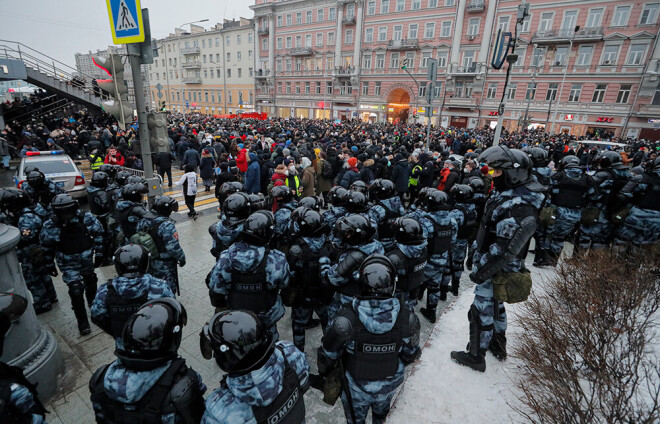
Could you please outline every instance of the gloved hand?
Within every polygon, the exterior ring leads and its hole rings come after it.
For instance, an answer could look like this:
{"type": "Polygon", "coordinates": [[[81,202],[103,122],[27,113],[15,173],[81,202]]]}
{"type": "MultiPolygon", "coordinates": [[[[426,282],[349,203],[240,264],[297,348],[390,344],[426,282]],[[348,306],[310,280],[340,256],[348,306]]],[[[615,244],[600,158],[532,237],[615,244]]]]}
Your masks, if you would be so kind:
{"type": "Polygon", "coordinates": [[[94,256],[94,267],[97,268],[101,266],[103,262],[103,255],[98,255],[98,254],[94,256]]]}
{"type": "Polygon", "coordinates": [[[483,282],[477,275],[477,273],[473,271],[469,275],[470,280],[476,284],[482,284],[483,282]]]}
{"type": "Polygon", "coordinates": [[[186,265],[186,261],[185,258],[180,260],[179,259],[178,263],[180,267],[184,267],[186,265]]]}

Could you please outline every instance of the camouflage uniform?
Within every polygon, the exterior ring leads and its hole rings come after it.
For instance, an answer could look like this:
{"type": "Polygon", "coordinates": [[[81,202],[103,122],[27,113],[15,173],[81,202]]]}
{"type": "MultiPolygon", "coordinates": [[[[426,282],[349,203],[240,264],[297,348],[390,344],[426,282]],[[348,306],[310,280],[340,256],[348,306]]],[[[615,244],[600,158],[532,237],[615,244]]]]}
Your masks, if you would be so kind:
{"type": "Polygon", "coordinates": [[[281,392],[284,380],[285,360],[293,370],[299,379],[299,388],[304,393],[309,386],[309,365],[305,356],[289,341],[280,341],[276,345],[272,355],[262,367],[245,375],[234,377],[227,376],[220,388],[216,389],[206,400],[206,410],[200,424],[223,424],[230,423],[257,424],[252,407],[261,407],[270,405],[281,392]]]}
{"type": "Polygon", "coordinates": [[[465,256],[466,258],[468,241],[471,230],[466,227],[471,218],[475,220],[475,225],[477,215],[475,205],[471,203],[457,203],[456,208],[449,213],[455,219],[459,226],[459,228],[456,240],[452,246],[452,279],[460,281],[464,268],[465,256]],[[461,230],[469,232],[461,235],[461,230]]]}
{"type": "MultiPolygon", "coordinates": [[[[102,384],[106,394],[112,400],[125,404],[137,403],[150,391],[163,375],[170,367],[173,361],[169,361],[164,365],[150,370],[142,371],[138,371],[132,370],[123,365],[121,360],[115,360],[107,369],[102,384]]],[[[162,416],[161,424],[177,424],[182,423],[182,419],[174,412],[162,416]]],[[[189,373],[196,377],[196,383],[200,396],[206,392],[206,387],[203,383],[200,375],[192,369],[188,368],[189,373]]],[[[93,401],[92,405],[96,416],[97,422],[104,422],[103,406],[93,401]]],[[[92,384],[95,378],[104,367],[96,372],[92,378],[92,384]]]]}
{"type": "MultiPolygon", "coordinates": [[[[425,274],[426,278],[427,298],[427,304],[431,309],[436,308],[440,299],[441,287],[449,287],[452,277],[451,249],[446,252],[439,254],[432,254],[429,251],[429,257],[425,274]]],[[[451,246],[454,246],[457,240],[458,224],[455,218],[456,214],[453,214],[449,211],[434,211],[426,213],[426,220],[421,221],[427,229],[429,239],[433,239],[434,231],[432,221],[441,226],[452,226],[451,246]]]]}
{"type": "MultiPolygon", "coordinates": [[[[364,424],[370,408],[374,424],[382,423],[389,412],[391,401],[398,387],[403,383],[405,366],[411,363],[418,357],[420,352],[419,341],[419,327],[416,332],[411,328],[410,337],[403,337],[399,353],[399,364],[393,376],[383,380],[359,380],[354,378],[348,370],[345,372],[352,403],[348,401],[345,391],[342,391],[342,401],[347,422],[352,423],[351,405],[356,419],[356,424],[364,424]]],[[[402,306],[397,298],[381,300],[364,300],[354,299],[349,307],[356,313],[361,323],[366,327],[367,331],[373,334],[385,334],[394,328],[402,306]]],[[[356,342],[352,340],[346,341],[337,349],[329,349],[334,344],[332,331],[323,340],[323,345],[319,352],[321,364],[328,361],[324,358],[335,361],[346,355],[355,355],[356,347],[356,342]]],[[[411,311],[411,321],[419,322],[411,311]]],[[[323,366],[319,365],[320,371],[323,366]]]]}
{"type": "MultiPolygon", "coordinates": [[[[423,243],[416,245],[406,245],[398,243],[394,243],[394,248],[400,250],[407,259],[406,260],[420,258],[420,256],[427,256],[427,243],[426,239],[423,243]]],[[[416,292],[399,292],[397,289],[397,295],[407,306],[413,312],[418,302],[418,301],[416,292]]],[[[399,278],[403,277],[408,273],[405,267],[402,266],[398,268],[399,278]]],[[[387,254],[391,254],[389,250],[387,254]]],[[[420,265],[421,268],[424,265],[420,265]]]]}
{"type": "Polygon", "coordinates": [[[44,183],[44,187],[40,189],[30,186],[28,181],[23,182],[20,188],[29,195],[33,203],[39,203],[49,212],[51,212],[50,205],[53,198],[59,194],[65,193],[65,191],[50,179],[46,178],[44,183]]]}
{"type": "MultiPolygon", "coordinates": [[[[107,332],[109,333],[111,316],[107,308],[108,292],[108,284],[111,284],[121,299],[134,299],[147,296],[142,303],[152,300],[167,297],[176,297],[170,288],[169,283],[161,279],[155,277],[149,274],[144,275],[136,278],[117,277],[100,286],[90,309],[92,321],[107,332]]],[[[116,337],[115,340],[117,349],[123,349],[122,337],[116,337]]]]}
{"type": "Polygon", "coordinates": [[[33,207],[25,208],[19,213],[17,222],[11,223],[19,229],[21,238],[16,250],[19,262],[20,262],[25,282],[33,297],[33,305],[36,311],[40,311],[47,310],[51,307],[51,303],[57,301],[57,296],[51,276],[45,270],[45,262],[42,248],[39,243],[39,236],[43,226],[43,220],[35,210],[39,209],[43,210],[42,206],[33,207]]]}
{"type": "Polygon", "coordinates": [[[621,245],[625,244],[648,245],[658,242],[660,238],[660,170],[657,169],[651,172],[647,172],[640,177],[634,179],[626,184],[620,193],[632,206],[629,213],[616,233],[615,238],[615,243],[621,245]]]}
{"type": "Polygon", "coordinates": [[[274,231],[273,240],[279,248],[288,244],[290,235],[289,228],[290,230],[291,215],[293,210],[297,207],[296,201],[292,201],[280,206],[278,210],[274,214],[274,231]]]}
{"type": "Polygon", "coordinates": [[[128,244],[130,239],[137,231],[137,226],[141,219],[145,216],[147,212],[142,203],[124,200],[119,200],[116,205],[114,216],[117,222],[119,230],[123,233],[124,239],[123,243],[128,244]],[[125,220],[121,218],[125,216],[125,220]]]}
{"type": "Polygon", "coordinates": [[[323,221],[327,226],[329,228],[333,228],[337,220],[347,214],[347,210],[343,207],[339,206],[331,206],[327,211],[323,212],[322,217],[323,217],[323,221]]]}
{"type": "Polygon", "coordinates": [[[154,240],[159,248],[159,253],[158,257],[150,259],[149,273],[155,277],[164,280],[168,282],[172,291],[178,294],[179,290],[178,271],[177,264],[185,261],[185,254],[179,243],[179,237],[173,220],[167,217],[148,214],[137,224],[137,231],[147,231],[152,227],[158,225],[157,233],[159,240],[154,240]]]}
{"type": "MultiPolygon", "coordinates": [[[[481,226],[493,236],[486,235],[485,237],[492,237],[492,244],[479,246],[474,256],[475,273],[486,266],[497,262],[502,258],[512,239],[521,228],[520,224],[511,214],[521,210],[525,211],[525,216],[535,218],[531,211],[540,209],[544,199],[544,195],[540,193],[531,191],[523,186],[493,195],[486,205],[486,210],[494,208],[490,219],[481,226]]],[[[503,303],[495,301],[493,291],[492,278],[487,278],[482,283],[475,285],[473,307],[477,310],[481,329],[479,341],[481,349],[487,350],[494,331],[498,333],[506,332],[507,324],[506,313],[503,303]]],[[[519,256],[504,264],[501,269],[504,272],[519,272],[524,269],[524,261],[520,259],[520,255],[526,255],[526,251],[522,251],[519,256]]]]}
{"type": "MultiPolygon", "coordinates": [[[[243,242],[237,242],[221,254],[210,275],[209,288],[212,294],[227,297],[230,292],[232,280],[232,271],[246,274],[255,271],[262,261],[267,248],[247,244],[243,242]]],[[[278,291],[287,287],[291,275],[286,257],[283,253],[277,250],[269,250],[265,269],[266,275],[266,290],[278,291]]],[[[285,310],[281,298],[278,292],[276,302],[268,311],[256,313],[265,327],[270,329],[276,340],[278,339],[277,322],[283,317],[285,310]]]]}
{"type": "Polygon", "coordinates": [[[405,213],[401,200],[399,196],[394,196],[394,197],[380,201],[369,209],[368,216],[369,220],[375,223],[381,235],[379,239],[386,250],[390,250],[394,244],[394,237],[386,231],[383,231],[386,225],[388,220],[403,216],[405,213]]]}
{"type": "Polygon", "coordinates": [[[234,226],[229,226],[223,214],[221,220],[215,224],[213,224],[215,228],[212,233],[213,244],[213,248],[212,252],[215,252],[214,257],[218,258],[221,252],[229,248],[237,239],[243,228],[243,224],[238,224],[234,226]]]}
{"type": "Polygon", "coordinates": [[[115,250],[114,247],[114,232],[110,225],[109,219],[112,213],[113,207],[110,196],[108,195],[107,190],[93,186],[89,186],[86,190],[88,195],[88,201],[90,206],[90,210],[103,226],[104,230],[104,250],[103,255],[107,262],[105,263],[109,264],[115,250]]]}
{"type": "Polygon", "coordinates": [[[37,396],[36,391],[36,386],[30,384],[26,379],[21,370],[15,367],[11,367],[4,363],[0,363],[0,376],[2,380],[2,384],[7,386],[9,390],[3,393],[0,402],[4,404],[0,411],[0,417],[6,417],[5,413],[12,417],[19,419],[11,423],[15,422],[35,424],[46,424],[45,415],[46,411],[37,396]],[[25,386],[24,384],[31,385],[31,389],[25,386]]]}

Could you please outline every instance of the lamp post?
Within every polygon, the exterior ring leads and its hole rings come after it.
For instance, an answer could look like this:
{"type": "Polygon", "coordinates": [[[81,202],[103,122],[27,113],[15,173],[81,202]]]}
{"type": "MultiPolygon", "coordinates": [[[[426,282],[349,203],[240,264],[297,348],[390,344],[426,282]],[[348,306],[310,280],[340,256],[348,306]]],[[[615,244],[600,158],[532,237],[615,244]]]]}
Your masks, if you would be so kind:
{"type": "MultiPolygon", "coordinates": [[[[180,82],[181,104],[181,109],[184,120],[186,115],[185,110],[184,103],[185,99],[183,89],[183,67],[181,51],[181,46],[179,46],[179,62],[180,76],[179,74],[180,82]]],[[[209,19],[201,19],[203,20],[194,21],[182,24],[176,29],[181,29],[185,26],[209,21],[209,19]]]]}
{"type": "MultiPolygon", "coordinates": [[[[575,26],[574,31],[569,40],[569,49],[567,53],[566,62],[564,69],[561,86],[560,87],[558,96],[556,100],[555,107],[555,120],[557,120],[557,116],[559,104],[561,100],[561,97],[566,78],[568,68],[570,60],[570,56],[572,52],[572,47],[575,35],[579,30],[581,26],[575,26]]],[[[554,136],[554,130],[555,126],[553,121],[551,124],[551,129],[550,134],[554,136]]]]}
{"type": "Polygon", "coordinates": [[[533,63],[534,70],[532,73],[532,92],[527,95],[527,103],[525,113],[523,130],[529,126],[529,110],[532,98],[536,96],[536,90],[535,79],[538,73],[538,59],[535,54],[534,54],[539,45],[534,44],[534,52],[533,51],[534,59],[534,65],[533,63]],[[532,95],[533,92],[533,97],[532,95]]]}

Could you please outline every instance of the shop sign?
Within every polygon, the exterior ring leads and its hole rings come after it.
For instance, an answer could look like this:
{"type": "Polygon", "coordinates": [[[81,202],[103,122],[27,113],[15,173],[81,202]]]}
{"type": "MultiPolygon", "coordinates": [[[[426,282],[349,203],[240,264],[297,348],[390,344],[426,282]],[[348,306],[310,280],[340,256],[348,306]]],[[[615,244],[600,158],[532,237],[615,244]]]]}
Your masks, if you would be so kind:
{"type": "Polygon", "coordinates": [[[568,114],[564,115],[564,120],[567,121],[572,121],[574,119],[574,115],[572,114],[568,114]]]}
{"type": "Polygon", "coordinates": [[[362,109],[371,110],[379,110],[380,108],[380,106],[376,105],[365,105],[364,104],[360,105],[361,110],[362,109]]]}
{"type": "Polygon", "coordinates": [[[612,123],[614,122],[614,118],[612,117],[597,117],[596,122],[601,123],[612,123]]]}
{"type": "Polygon", "coordinates": [[[388,108],[389,113],[390,112],[394,112],[394,108],[388,108]]]}
{"type": "Polygon", "coordinates": [[[660,124],[660,118],[649,118],[648,121],[649,124],[660,124]]]}
{"type": "Polygon", "coordinates": [[[497,111],[490,111],[489,114],[489,116],[497,116],[499,115],[497,111]]]}

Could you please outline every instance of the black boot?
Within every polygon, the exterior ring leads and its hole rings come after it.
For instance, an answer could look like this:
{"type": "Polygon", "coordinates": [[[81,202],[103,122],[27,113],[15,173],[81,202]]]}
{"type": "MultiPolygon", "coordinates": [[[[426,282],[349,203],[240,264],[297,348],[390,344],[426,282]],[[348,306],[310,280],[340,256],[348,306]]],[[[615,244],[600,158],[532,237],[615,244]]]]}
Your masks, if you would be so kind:
{"type": "Polygon", "coordinates": [[[533,263],[533,266],[539,267],[544,266],[547,264],[547,256],[546,251],[542,250],[541,249],[537,247],[535,250],[535,255],[533,263]]]}
{"type": "Polygon", "coordinates": [[[85,287],[85,295],[87,303],[90,308],[95,298],[97,291],[97,286],[98,278],[95,273],[83,276],[85,287]]]}
{"type": "Polygon", "coordinates": [[[503,361],[507,359],[506,342],[507,344],[505,332],[498,333],[494,332],[489,345],[488,349],[498,360],[503,361]]]}
{"type": "Polygon", "coordinates": [[[458,296],[459,291],[460,279],[460,278],[456,276],[452,276],[452,280],[451,291],[454,296],[458,296]]]}
{"type": "Polygon", "coordinates": [[[88,335],[91,331],[90,325],[88,320],[85,306],[84,291],[84,285],[82,281],[75,281],[69,284],[69,293],[74,313],[77,320],[80,335],[88,335]]]}
{"type": "Polygon", "coordinates": [[[451,358],[459,364],[465,366],[469,367],[476,371],[485,372],[486,368],[485,355],[485,350],[479,349],[476,355],[473,355],[468,352],[460,351],[454,351],[450,353],[451,358]]]}
{"type": "Polygon", "coordinates": [[[442,301],[446,301],[447,299],[447,293],[449,289],[449,286],[441,285],[440,288],[440,295],[439,299],[442,301]]]}
{"type": "Polygon", "coordinates": [[[471,271],[473,266],[473,257],[472,253],[474,252],[470,252],[470,249],[468,249],[468,254],[466,262],[466,269],[471,271]]]}
{"type": "Polygon", "coordinates": [[[427,306],[427,308],[422,308],[421,307],[420,312],[424,318],[425,317],[430,323],[435,323],[436,321],[436,308],[432,308],[427,306]]]}
{"type": "Polygon", "coordinates": [[[479,313],[476,307],[473,304],[468,312],[469,327],[470,331],[469,343],[466,351],[452,351],[450,357],[461,365],[466,366],[480,372],[485,372],[486,367],[485,356],[486,350],[481,348],[480,347],[480,343],[481,333],[484,329],[481,324],[479,313]]]}

